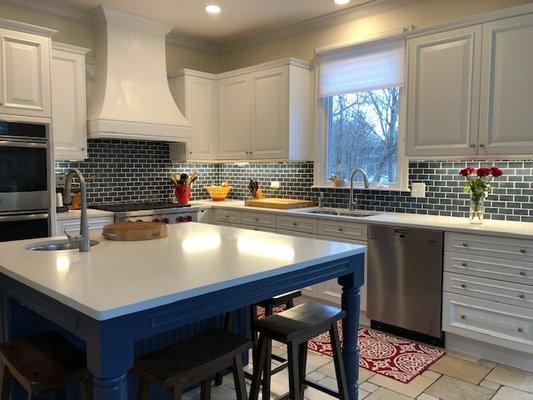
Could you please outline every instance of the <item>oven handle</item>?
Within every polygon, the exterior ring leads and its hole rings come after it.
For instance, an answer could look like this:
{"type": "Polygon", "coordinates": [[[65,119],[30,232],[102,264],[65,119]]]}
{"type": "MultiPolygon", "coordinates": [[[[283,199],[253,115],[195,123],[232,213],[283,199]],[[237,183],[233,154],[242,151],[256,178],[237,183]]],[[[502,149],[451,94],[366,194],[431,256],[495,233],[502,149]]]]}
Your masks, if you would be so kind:
{"type": "Polygon", "coordinates": [[[48,217],[48,213],[39,213],[35,214],[30,214],[12,215],[0,216],[0,223],[3,222],[10,222],[23,221],[34,220],[47,219],[48,217]]]}
{"type": "Polygon", "coordinates": [[[0,142],[0,147],[7,147],[28,148],[46,148],[48,144],[44,143],[35,142],[11,141],[7,141],[3,140],[1,141],[0,142]]]}

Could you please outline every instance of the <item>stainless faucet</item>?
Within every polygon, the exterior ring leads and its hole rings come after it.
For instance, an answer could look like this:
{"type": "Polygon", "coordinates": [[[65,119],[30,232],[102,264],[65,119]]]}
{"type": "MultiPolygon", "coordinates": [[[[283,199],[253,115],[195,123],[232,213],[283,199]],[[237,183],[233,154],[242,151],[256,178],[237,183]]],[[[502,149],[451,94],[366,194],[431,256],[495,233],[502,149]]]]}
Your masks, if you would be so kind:
{"type": "Polygon", "coordinates": [[[64,197],[64,204],[71,204],[71,192],[72,180],[74,175],[78,176],[81,194],[81,211],[80,232],[80,236],[74,237],[67,235],[69,241],[79,241],[80,244],[79,249],[80,252],[90,252],[90,240],[87,216],[87,204],[86,183],[83,175],[79,169],[71,169],[67,175],[66,179],[64,197]]]}
{"type": "Polygon", "coordinates": [[[352,172],[350,178],[350,194],[348,208],[350,211],[354,210],[354,178],[357,172],[361,172],[363,176],[364,183],[364,187],[368,189],[369,187],[369,183],[367,174],[363,169],[359,168],[355,168],[352,172]]]}
{"type": "Polygon", "coordinates": [[[323,208],[324,194],[325,193],[321,192],[319,194],[318,204],[318,208],[323,208]]]}

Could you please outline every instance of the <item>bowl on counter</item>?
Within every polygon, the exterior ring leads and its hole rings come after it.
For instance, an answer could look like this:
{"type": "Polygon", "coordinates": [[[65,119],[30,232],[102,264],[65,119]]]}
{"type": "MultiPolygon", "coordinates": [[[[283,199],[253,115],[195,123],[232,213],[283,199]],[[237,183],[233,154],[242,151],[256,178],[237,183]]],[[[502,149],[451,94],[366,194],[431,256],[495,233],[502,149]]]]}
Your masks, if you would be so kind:
{"type": "Polygon", "coordinates": [[[216,186],[212,185],[210,186],[206,186],[205,188],[209,194],[213,202],[214,201],[224,201],[231,190],[233,188],[230,186],[216,186]]]}

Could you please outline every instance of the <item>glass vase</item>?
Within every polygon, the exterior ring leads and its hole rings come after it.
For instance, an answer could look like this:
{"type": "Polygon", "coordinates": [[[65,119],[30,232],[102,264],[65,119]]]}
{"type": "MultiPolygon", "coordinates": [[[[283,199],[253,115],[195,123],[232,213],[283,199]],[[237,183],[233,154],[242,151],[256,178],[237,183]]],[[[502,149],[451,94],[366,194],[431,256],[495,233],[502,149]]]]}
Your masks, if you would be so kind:
{"type": "Polygon", "coordinates": [[[482,198],[478,199],[471,198],[470,203],[470,222],[473,224],[481,224],[483,223],[485,208],[484,203],[485,197],[480,197],[482,198]]]}

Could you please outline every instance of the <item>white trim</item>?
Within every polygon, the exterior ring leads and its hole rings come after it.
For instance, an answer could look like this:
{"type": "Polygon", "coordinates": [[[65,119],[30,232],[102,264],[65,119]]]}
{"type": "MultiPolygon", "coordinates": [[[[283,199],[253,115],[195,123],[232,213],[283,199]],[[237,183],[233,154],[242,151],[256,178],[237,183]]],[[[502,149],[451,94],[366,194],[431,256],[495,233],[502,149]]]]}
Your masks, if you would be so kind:
{"type": "Polygon", "coordinates": [[[263,63],[252,66],[217,74],[217,79],[223,79],[251,73],[267,69],[269,69],[281,66],[293,66],[303,68],[309,70],[311,69],[311,63],[306,61],[291,57],[281,59],[263,63]]]}
{"type": "Polygon", "coordinates": [[[174,74],[168,75],[168,79],[170,79],[180,77],[185,75],[188,76],[192,76],[200,78],[215,80],[217,79],[217,74],[209,73],[185,68],[178,71],[178,72],[174,74]]]}
{"type": "Polygon", "coordinates": [[[223,53],[221,47],[216,43],[190,37],[174,32],[170,32],[166,37],[166,43],[195,50],[197,50],[216,55],[223,53]]]}
{"type": "Polygon", "coordinates": [[[86,17],[86,13],[74,7],[69,6],[49,0],[7,0],[7,2],[11,4],[19,7],[33,10],[63,17],[65,17],[78,20],[82,20],[86,17]]]}
{"type": "Polygon", "coordinates": [[[6,19],[0,18],[0,28],[3,28],[23,32],[33,34],[50,38],[56,34],[57,30],[42,27],[30,24],[20,22],[6,19]]]}
{"type": "Polygon", "coordinates": [[[95,18],[95,29],[104,21],[101,16],[105,17],[106,22],[112,21],[129,27],[154,33],[166,35],[172,30],[172,27],[163,23],[139,16],[127,13],[105,6],[100,6],[90,12],[91,17],[95,18]]]}
{"type": "Polygon", "coordinates": [[[90,49],[59,42],[52,42],[52,49],[54,50],[63,51],[76,54],[82,55],[86,55],[90,50],[90,49]]]}

